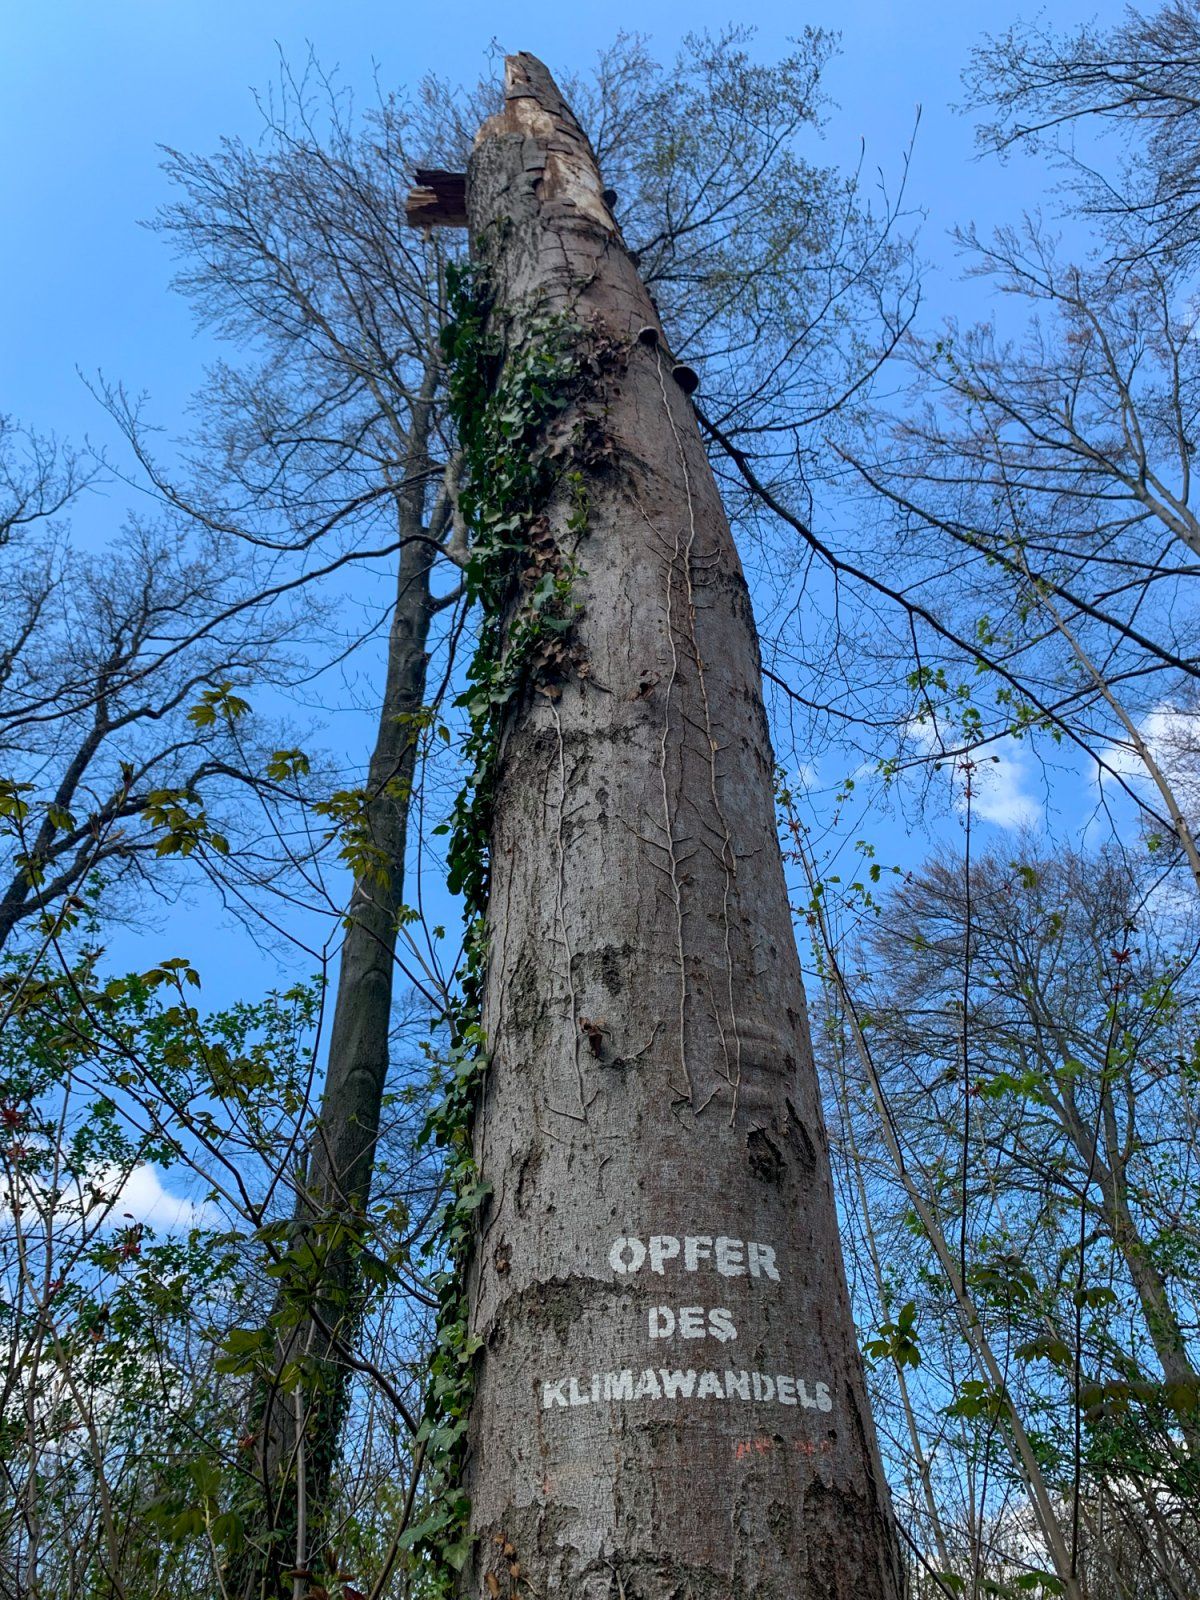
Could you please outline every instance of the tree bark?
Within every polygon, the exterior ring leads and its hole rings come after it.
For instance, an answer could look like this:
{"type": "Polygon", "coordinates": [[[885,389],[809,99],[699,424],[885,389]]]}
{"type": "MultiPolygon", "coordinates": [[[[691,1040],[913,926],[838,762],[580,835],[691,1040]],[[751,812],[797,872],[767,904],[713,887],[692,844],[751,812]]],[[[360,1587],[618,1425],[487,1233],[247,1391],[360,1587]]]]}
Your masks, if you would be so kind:
{"type": "Polygon", "coordinates": [[[577,556],[574,670],[562,685],[524,694],[507,713],[496,776],[483,1019],[491,1053],[476,1121],[476,1157],[494,1192],[481,1216],[470,1276],[471,1326],[481,1339],[467,1471],[475,1539],[460,1592],[642,1600],[899,1600],[903,1576],[851,1318],[797,951],[776,832],[771,751],[751,602],[689,400],[676,379],[654,308],[614,224],[590,147],[542,64],[525,54],[507,60],[505,110],[482,127],[467,177],[472,249],[486,256],[497,334],[513,339],[534,313],[567,312],[599,359],[563,427],[605,442],[578,457],[590,510],[580,533],[578,486],[556,490],[546,513],[561,553],[577,556]]]}

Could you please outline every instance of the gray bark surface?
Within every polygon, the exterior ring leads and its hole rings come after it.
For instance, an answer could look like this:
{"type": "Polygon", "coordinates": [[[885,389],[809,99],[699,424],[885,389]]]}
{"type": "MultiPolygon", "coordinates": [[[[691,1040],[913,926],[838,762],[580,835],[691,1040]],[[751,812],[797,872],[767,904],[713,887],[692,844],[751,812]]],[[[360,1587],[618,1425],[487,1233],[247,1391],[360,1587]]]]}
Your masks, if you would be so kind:
{"type": "Polygon", "coordinates": [[[659,320],[609,212],[590,147],[543,66],[525,54],[508,61],[505,110],[482,127],[467,177],[471,242],[487,261],[497,310],[516,319],[560,309],[578,320],[592,349],[611,352],[569,416],[607,439],[582,465],[591,507],[586,532],[570,532],[565,490],[547,509],[561,551],[578,557],[576,670],[555,690],[527,693],[511,708],[500,753],[493,826],[484,1022],[491,1053],[476,1123],[476,1156],[494,1191],[481,1217],[470,1282],[472,1327],[481,1337],[467,1473],[476,1543],[461,1583],[463,1595],[514,1594],[612,1600],[892,1600],[902,1592],[899,1557],[850,1314],[800,969],[775,826],[773,768],[751,602],[693,412],[665,349],[635,336],[659,320]]]}

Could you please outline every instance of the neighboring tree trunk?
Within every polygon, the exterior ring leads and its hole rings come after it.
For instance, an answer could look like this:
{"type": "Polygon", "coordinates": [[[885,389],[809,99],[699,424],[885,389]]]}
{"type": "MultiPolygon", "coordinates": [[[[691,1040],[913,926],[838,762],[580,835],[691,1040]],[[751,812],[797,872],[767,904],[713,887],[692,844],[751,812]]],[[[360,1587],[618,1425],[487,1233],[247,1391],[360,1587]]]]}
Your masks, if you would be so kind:
{"type": "Polygon", "coordinates": [[[1102,1139],[1098,1139],[1080,1110],[1071,1077],[1064,1073],[1059,1080],[1061,1098],[1056,1109],[1086,1171],[1090,1172],[1102,1196],[1102,1215],[1115,1248],[1122,1256],[1140,1304],[1149,1336],[1169,1391],[1169,1404],[1176,1408],[1180,1421],[1180,1430],[1189,1454],[1200,1459],[1200,1376],[1189,1360],[1187,1339],[1172,1301],[1168,1284],[1142,1234],[1131,1204],[1128,1175],[1122,1147],[1133,1149],[1133,1126],[1120,1130],[1112,1106],[1112,1089],[1101,1080],[1102,1139]]]}
{"type": "Polygon", "coordinates": [[[365,824],[375,869],[362,872],[354,886],[342,948],[323,1096],[309,1151],[305,1183],[295,1205],[295,1276],[284,1280],[271,1317],[277,1334],[272,1376],[259,1383],[249,1405],[260,1485],[262,1525],[248,1527],[246,1554],[229,1586],[229,1594],[256,1600],[292,1591],[290,1572],[321,1541],[327,1518],[327,1496],[353,1370],[344,1357],[357,1338],[362,1233],[372,1180],[388,1064],[398,913],[402,903],[409,809],[419,733],[413,720],[425,702],[428,634],[436,606],[429,583],[436,548],[422,528],[419,505],[401,507],[402,550],[378,732],[366,782],[365,824]],[[299,1389],[280,1387],[279,1377],[288,1363],[300,1363],[305,1376],[299,1389]]]}
{"type": "Polygon", "coordinates": [[[615,228],[588,143],[541,63],[523,54],[507,61],[505,110],[482,127],[467,179],[471,243],[489,271],[495,333],[515,346],[536,317],[561,310],[579,323],[592,374],[565,424],[584,483],[563,481],[546,511],[561,556],[578,555],[572,671],[514,702],[504,730],[495,787],[484,1022],[491,1054],[476,1124],[476,1157],[492,1186],[471,1267],[471,1316],[480,1347],[467,1472],[475,1539],[460,1592],[625,1600],[897,1600],[902,1568],[872,1427],[848,1298],[799,963],[776,833],[771,755],[751,602],[690,404],[666,354],[653,305],[615,228]]]}

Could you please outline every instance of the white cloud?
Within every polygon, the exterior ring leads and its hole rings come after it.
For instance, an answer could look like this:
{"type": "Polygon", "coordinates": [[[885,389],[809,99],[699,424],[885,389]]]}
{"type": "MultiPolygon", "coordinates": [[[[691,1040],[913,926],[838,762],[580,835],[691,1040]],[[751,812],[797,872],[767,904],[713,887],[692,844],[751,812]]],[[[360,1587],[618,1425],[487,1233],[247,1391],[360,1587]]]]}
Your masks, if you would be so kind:
{"type": "Polygon", "coordinates": [[[805,791],[818,787],[819,782],[819,774],[817,766],[813,763],[808,761],[802,761],[797,765],[796,776],[797,789],[805,791]]]}
{"type": "MultiPolygon", "coordinates": [[[[1200,811],[1200,713],[1161,702],[1149,711],[1137,726],[1138,737],[1172,789],[1181,810],[1193,817],[1200,811]]],[[[1101,785],[1118,775],[1140,788],[1153,786],[1153,780],[1132,739],[1113,739],[1101,749],[1097,776],[1101,785]]]]}
{"type": "MultiPolygon", "coordinates": [[[[1027,783],[1032,776],[1024,750],[1012,741],[1005,740],[996,748],[991,757],[981,756],[972,775],[972,813],[1006,830],[1039,826],[1043,812],[1042,802],[1028,790],[1027,783]]],[[[961,810],[966,804],[960,798],[958,804],[961,810]]]]}
{"type": "MultiPolygon", "coordinates": [[[[1025,746],[1013,738],[1003,738],[972,754],[951,756],[946,754],[946,763],[954,762],[954,807],[961,813],[967,809],[966,782],[970,778],[971,817],[1010,830],[1039,826],[1043,816],[1043,803],[1032,790],[1035,775],[1025,746]],[[969,773],[963,764],[968,760],[972,763],[969,773]]],[[[945,754],[947,744],[932,717],[913,719],[906,729],[906,737],[920,752],[930,755],[945,754]]]]}
{"type": "Polygon", "coordinates": [[[218,1209],[209,1202],[198,1202],[167,1190],[155,1168],[146,1163],[132,1169],[120,1190],[111,1215],[114,1226],[128,1221],[143,1223],[159,1231],[178,1232],[197,1227],[214,1227],[220,1225],[221,1219],[218,1209]]]}
{"type": "MultiPolygon", "coordinates": [[[[72,1180],[53,1201],[53,1226],[71,1229],[123,1228],[131,1224],[143,1224],[160,1233],[185,1232],[194,1227],[220,1227],[222,1219],[219,1209],[209,1201],[198,1202],[167,1189],[155,1167],[143,1163],[126,1172],[120,1167],[108,1167],[95,1172],[84,1181],[72,1180]]],[[[23,1213],[34,1212],[45,1224],[51,1205],[51,1190],[41,1178],[22,1177],[18,1197],[23,1213]]],[[[0,1217],[11,1217],[13,1209],[13,1189],[7,1184],[0,1198],[0,1217]]]]}

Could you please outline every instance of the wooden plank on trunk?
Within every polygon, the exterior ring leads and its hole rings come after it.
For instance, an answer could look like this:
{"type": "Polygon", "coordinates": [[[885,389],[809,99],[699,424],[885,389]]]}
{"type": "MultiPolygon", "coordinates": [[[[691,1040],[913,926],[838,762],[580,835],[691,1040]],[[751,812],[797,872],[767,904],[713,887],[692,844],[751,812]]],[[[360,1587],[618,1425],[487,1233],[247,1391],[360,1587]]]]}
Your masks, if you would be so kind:
{"type": "Polygon", "coordinates": [[[409,192],[406,202],[406,219],[410,225],[418,227],[441,226],[466,228],[467,224],[466,199],[466,174],[438,170],[417,168],[414,174],[414,186],[409,192]]]}

